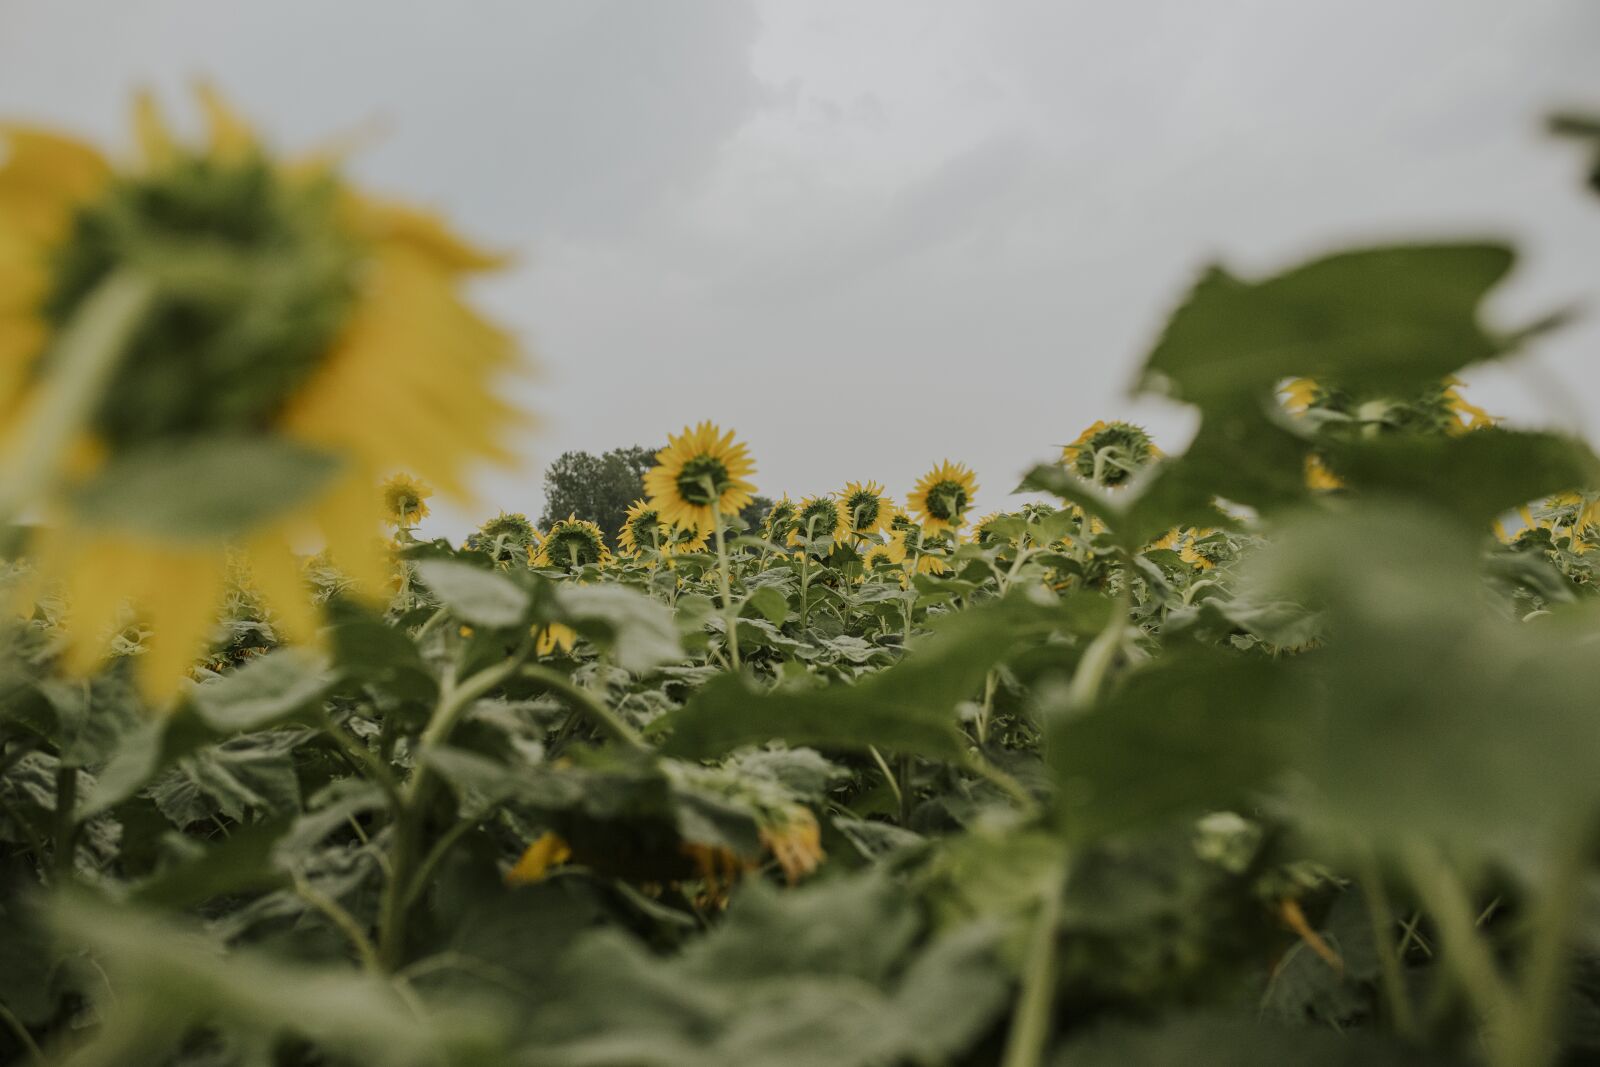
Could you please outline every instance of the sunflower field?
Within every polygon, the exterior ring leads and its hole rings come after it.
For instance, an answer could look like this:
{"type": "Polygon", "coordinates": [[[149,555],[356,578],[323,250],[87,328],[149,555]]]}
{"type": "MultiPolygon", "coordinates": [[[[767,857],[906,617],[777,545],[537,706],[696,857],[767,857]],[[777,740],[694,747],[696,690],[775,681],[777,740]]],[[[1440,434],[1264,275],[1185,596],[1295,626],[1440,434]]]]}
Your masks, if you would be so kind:
{"type": "MultiPolygon", "coordinates": [[[[1199,1064],[1576,1064],[1600,1061],[1600,459],[1575,436],[1505,426],[1467,400],[1457,372],[1520,354],[1566,316],[1507,322],[1493,307],[1517,254],[1503,242],[1473,240],[1351,248],[1260,277],[1210,266],[1165,320],[1136,385],[1191,406],[1199,430],[1166,450],[1128,421],[1038,429],[1050,461],[1017,468],[1029,504],[980,517],[973,471],[942,458],[903,499],[868,477],[816,496],[778,498],[757,527],[738,516],[764,482],[735,430],[704,422],[672,435],[615,532],[574,515],[543,528],[502,510],[460,544],[429,534],[430,500],[463,500],[474,465],[508,461],[507,436],[530,418],[498,398],[496,383],[528,362],[462,294],[468,277],[500,265],[430,214],[356,190],[331,157],[282,158],[209,89],[200,142],[178,139],[151,98],[135,102],[133,150],[119,155],[37,127],[5,126],[0,195],[0,1063],[253,1067],[345,1064],[606,1067],[1199,1064]]],[[[1600,124],[1569,117],[1557,125],[1600,155],[1600,124]]]]}

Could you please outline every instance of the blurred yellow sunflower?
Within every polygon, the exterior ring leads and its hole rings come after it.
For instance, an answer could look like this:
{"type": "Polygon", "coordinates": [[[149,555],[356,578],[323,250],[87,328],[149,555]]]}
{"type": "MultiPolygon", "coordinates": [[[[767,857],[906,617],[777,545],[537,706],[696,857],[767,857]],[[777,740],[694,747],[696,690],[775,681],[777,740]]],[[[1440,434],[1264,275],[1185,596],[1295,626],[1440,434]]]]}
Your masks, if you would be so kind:
{"type": "Polygon", "coordinates": [[[484,459],[511,462],[502,440],[523,417],[496,397],[492,380],[516,362],[513,342],[464,303],[458,291],[464,276],[502,263],[456,238],[434,216],[356,193],[323,161],[281,166],[214,91],[198,92],[209,133],[200,146],[179,143],[148,96],[135,103],[136,162],[115,166],[92,147],[55,132],[0,126],[0,426],[5,426],[0,511],[35,508],[44,520],[35,550],[43,581],[60,581],[71,604],[68,664],[86,670],[101,658],[114,622],[129,608],[150,630],[138,674],[151,701],[166,699],[201,652],[222,598],[227,545],[238,545],[261,594],[292,637],[307,638],[316,626],[291,545],[319,534],[339,568],[371,596],[381,595],[386,573],[379,473],[401,467],[462,498],[466,468],[484,459]]]}
{"type": "Polygon", "coordinates": [[[1102,486],[1113,488],[1124,485],[1136,471],[1164,455],[1142,428],[1123,421],[1097,421],[1089,427],[1072,443],[1063,448],[1062,461],[1081,477],[1102,486]]]}
{"type": "Polygon", "coordinates": [[[530,549],[531,562],[533,566],[575,571],[590,565],[604,565],[610,561],[611,555],[599,526],[592,521],[579,519],[572,513],[567,519],[556,521],[543,536],[536,548],[530,549]]]}
{"type": "Polygon", "coordinates": [[[732,516],[751,501],[755,487],[747,479],[756,472],[746,446],[735,441],[733,431],[723,432],[708,420],[668,438],[668,446],[656,455],[657,465],[644,475],[644,486],[650,505],[657,509],[663,523],[707,532],[713,528],[713,503],[724,518],[732,516]]]}
{"type": "Polygon", "coordinates": [[[556,651],[570,652],[576,642],[578,635],[568,626],[558,623],[551,623],[537,629],[535,651],[538,656],[547,656],[556,651]]]}
{"type": "Polygon", "coordinates": [[[946,459],[922,477],[909,498],[910,509],[922,516],[923,524],[929,532],[959,528],[965,521],[965,517],[978,490],[974,473],[964,465],[951,463],[946,459]]]}
{"type": "Polygon", "coordinates": [[[839,494],[843,529],[853,536],[863,537],[884,529],[893,510],[893,506],[883,495],[883,485],[873,481],[848,483],[839,494]]]}
{"type": "Polygon", "coordinates": [[[1305,481],[1308,488],[1317,491],[1330,491],[1344,488],[1344,481],[1331,471],[1317,454],[1313,453],[1307,455],[1305,463],[1305,481]]]}
{"type": "Polygon", "coordinates": [[[426,502],[432,495],[432,489],[425,483],[404,473],[398,473],[386,480],[382,486],[383,502],[386,518],[391,524],[402,527],[414,527],[430,513],[426,502]]]}

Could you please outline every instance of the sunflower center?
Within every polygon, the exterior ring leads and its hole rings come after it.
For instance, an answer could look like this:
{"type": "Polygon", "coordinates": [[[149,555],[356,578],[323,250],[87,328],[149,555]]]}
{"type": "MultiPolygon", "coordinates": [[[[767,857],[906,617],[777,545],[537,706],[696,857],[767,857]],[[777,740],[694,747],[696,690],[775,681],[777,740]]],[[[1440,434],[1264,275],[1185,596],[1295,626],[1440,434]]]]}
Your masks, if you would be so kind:
{"type": "MultiPolygon", "coordinates": [[[[262,432],[320,363],[354,300],[354,275],[359,249],[343,235],[335,217],[336,189],[331,181],[289,182],[259,158],[227,162],[191,155],[152,173],[116,179],[98,200],[78,210],[67,238],[56,251],[42,314],[60,329],[99,285],[117,270],[133,270],[157,281],[159,296],[130,341],[92,421],[95,429],[113,447],[217,433],[262,432]]],[[[45,354],[34,372],[46,373],[51,356],[45,354]]]]}
{"type": "Polygon", "coordinates": [[[969,502],[966,488],[959,482],[951,480],[942,480],[931,486],[926,495],[926,504],[929,515],[941,521],[950,521],[959,517],[965,513],[969,502]]]}
{"type": "Polygon", "coordinates": [[[685,462],[676,480],[678,491],[683,500],[696,506],[708,506],[714,499],[718,499],[731,481],[727,467],[721,460],[712,456],[700,455],[685,462]]]}

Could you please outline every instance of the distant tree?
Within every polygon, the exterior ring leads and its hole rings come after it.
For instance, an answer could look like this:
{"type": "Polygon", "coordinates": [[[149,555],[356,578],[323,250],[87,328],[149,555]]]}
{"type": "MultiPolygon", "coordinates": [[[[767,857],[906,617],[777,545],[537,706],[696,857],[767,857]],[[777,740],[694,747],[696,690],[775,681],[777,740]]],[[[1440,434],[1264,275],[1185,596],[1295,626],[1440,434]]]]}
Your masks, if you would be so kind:
{"type": "Polygon", "coordinates": [[[546,469],[544,481],[546,503],[539,521],[540,529],[548,529],[553,522],[571,515],[597,523],[612,548],[630,503],[643,496],[642,475],[653,466],[657,450],[634,446],[613,449],[599,456],[581,451],[565,452],[546,469]]]}
{"type": "Polygon", "coordinates": [[[756,494],[747,505],[740,510],[739,516],[746,524],[750,531],[756,531],[775,502],[770,498],[756,494]]]}

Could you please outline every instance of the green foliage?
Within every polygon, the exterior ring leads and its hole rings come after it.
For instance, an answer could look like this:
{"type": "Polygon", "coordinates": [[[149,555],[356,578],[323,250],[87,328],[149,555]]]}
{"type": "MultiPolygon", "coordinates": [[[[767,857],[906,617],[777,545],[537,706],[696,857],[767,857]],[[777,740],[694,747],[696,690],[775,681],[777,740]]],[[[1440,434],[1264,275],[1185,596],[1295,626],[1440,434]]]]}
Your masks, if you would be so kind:
{"type": "Polygon", "coordinates": [[[538,523],[542,530],[570,515],[596,523],[613,549],[629,505],[643,496],[642,475],[653,466],[657,450],[631,446],[612,449],[598,456],[582,451],[570,451],[562,454],[546,469],[544,477],[545,506],[538,523]]]}
{"type": "MultiPolygon", "coordinates": [[[[1589,883],[1599,810],[1597,459],[1585,443],[1550,432],[1473,428],[1447,374],[1513,352],[1536,330],[1493,327],[1483,311],[1514,259],[1500,244],[1463,243],[1357,249],[1249,281],[1213,267],[1171,316],[1139,379],[1199,409],[1194,442],[1105,490],[1063,463],[1036,466],[1023,484],[1060,500],[998,516],[975,537],[939,538],[918,529],[796,546],[737,536],[729,554],[644,552],[562,573],[525,566],[532,528],[516,514],[493,518],[463,547],[399,536],[387,601],[369,604],[325,563],[308,570],[327,622],[313,648],[280,648],[278,623],[246,586],[230,589],[214,648],[178,700],[158,715],[143,703],[128,668],[161,635],[121,618],[111,663],[84,679],[64,664],[66,605],[14,559],[0,580],[35,597],[0,630],[0,1060],[205,1067],[366,1063],[639,1065],[1477,1063],[1508,1067],[1582,1061],[1596,1045],[1589,883]],[[1304,411],[1281,402],[1285,378],[1317,379],[1304,411]],[[1312,458],[1336,485],[1307,483],[1312,458]]],[[[223,451],[114,468],[79,503],[128,527],[189,536],[225,532],[321,483],[314,456],[223,451]],[[181,490],[193,478],[229,478],[238,498],[226,515],[189,511],[181,490]]],[[[614,534],[650,454],[634,449],[557,461],[546,520],[575,512],[614,534]]]]}

